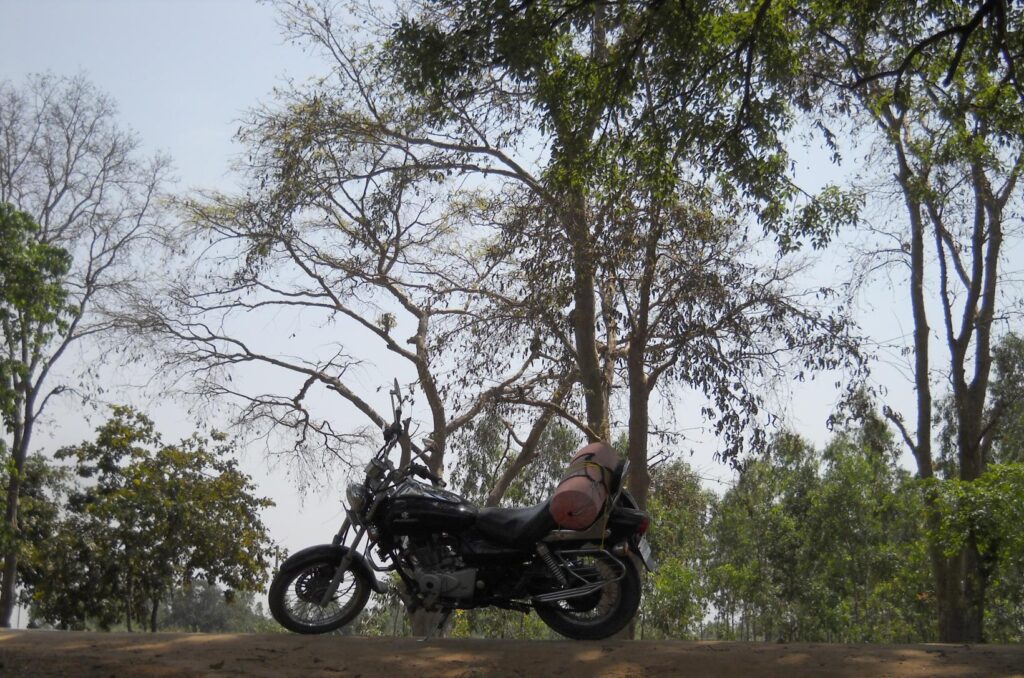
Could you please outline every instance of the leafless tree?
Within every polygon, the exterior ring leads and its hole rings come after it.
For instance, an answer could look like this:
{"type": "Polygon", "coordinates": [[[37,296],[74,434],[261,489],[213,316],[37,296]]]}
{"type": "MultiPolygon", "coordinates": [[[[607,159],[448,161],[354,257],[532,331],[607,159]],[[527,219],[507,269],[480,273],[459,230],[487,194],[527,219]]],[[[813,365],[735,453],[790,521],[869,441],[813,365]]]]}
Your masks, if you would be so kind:
{"type": "MultiPolygon", "coordinates": [[[[514,393],[532,393],[550,380],[546,366],[550,362],[523,337],[523,329],[506,322],[500,332],[488,314],[499,297],[492,282],[499,263],[487,258],[487,228],[476,220],[475,204],[487,198],[466,183],[439,181],[438,173],[451,168],[446,154],[421,155],[402,137],[342,98],[295,93],[282,110],[257,112],[242,137],[252,150],[248,172],[252,182],[248,196],[202,195],[178,203],[186,225],[182,240],[199,244],[196,259],[157,295],[135,306],[130,314],[140,332],[160,345],[165,367],[193,377],[202,396],[228,397],[241,403],[239,422],[255,426],[264,434],[272,430],[296,431],[296,460],[322,466],[325,455],[347,462],[353,445],[364,442],[366,431],[356,432],[317,410],[319,393],[338,395],[378,429],[390,420],[390,413],[380,411],[360,381],[352,344],[359,338],[377,343],[414,372],[430,413],[428,466],[440,472],[449,436],[475,418],[489,404],[514,393]],[[286,331],[270,342],[271,331],[252,332],[252,319],[288,317],[338,329],[327,347],[303,348],[299,356],[281,346],[304,339],[286,331]],[[268,390],[247,389],[241,366],[263,369],[274,386],[268,390]]],[[[404,455],[421,451],[415,440],[403,439],[404,455]]]]}

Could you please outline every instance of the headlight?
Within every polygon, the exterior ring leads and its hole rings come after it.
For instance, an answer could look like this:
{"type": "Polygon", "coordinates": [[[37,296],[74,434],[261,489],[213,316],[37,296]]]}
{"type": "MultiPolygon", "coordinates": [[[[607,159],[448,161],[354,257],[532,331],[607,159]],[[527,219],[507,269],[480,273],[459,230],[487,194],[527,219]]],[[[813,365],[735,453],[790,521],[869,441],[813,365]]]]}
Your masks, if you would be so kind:
{"type": "Polygon", "coordinates": [[[347,488],[346,495],[349,506],[353,513],[361,516],[366,508],[369,493],[364,485],[360,483],[351,483],[347,488]]]}

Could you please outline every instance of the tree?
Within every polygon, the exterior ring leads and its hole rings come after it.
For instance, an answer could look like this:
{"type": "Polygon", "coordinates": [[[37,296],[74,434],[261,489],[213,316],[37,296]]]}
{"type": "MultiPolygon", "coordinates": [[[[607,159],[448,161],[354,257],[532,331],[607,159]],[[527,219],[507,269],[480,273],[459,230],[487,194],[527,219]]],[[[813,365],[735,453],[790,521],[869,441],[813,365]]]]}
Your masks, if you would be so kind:
{"type": "Polygon", "coordinates": [[[919,488],[896,464],[896,447],[882,418],[867,411],[861,420],[839,430],[822,453],[791,433],[777,436],[766,453],[745,463],[736,486],[728,490],[715,507],[708,530],[710,538],[709,588],[716,618],[711,630],[720,638],[828,642],[906,642],[931,640],[935,634],[935,599],[930,593],[927,541],[923,528],[924,506],[919,488]]]}
{"type": "Polygon", "coordinates": [[[794,282],[802,267],[763,239],[751,239],[741,227],[737,216],[723,212],[712,196],[695,195],[687,190],[652,217],[639,207],[635,216],[622,218],[624,228],[608,227],[605,237],[619,241],[606,249],[617,251],[620,259],[605,268],[616,289],[616,312],[622,319],[620,333],[629,410],[630,487],[641,506],[646,506],[650,399],[656,388],[665,384],[694,390],[707,401],[701,411],[720,440],[719,454],[724,460],[738,460],[748,442],[756,451],[765,443],[762,389],[789,374],[801,381],[818,370],[856,365],[859,351],[843,312],[825,313],[817,308],[834,295],[827,287],[801,291],[794,282]]]}
{"type": "Polygon", "coordinates": [[[68,254],[58,247],[38,242],[33,237],[40,228],[29,216],[6,203],[0,203],[0,335],[5,349],[0,360],[0,414],[5,432],[13,434],[11,455],[5,439],[0,441],[0,458],[3,462],[3,484],[8,496],[6,519],[0,529],[0,545],[5,553],[17,552],[29,544],[21,538],[25,535],[18,530],[17,503],[9,500],[12,494],[20,498],[28,461],[22,439],[24,435],[23,414],[31,378],[40,352],[55,334],[66,328],[66,291],[62,283],[70,264],[68,254]]]}
{"type": "MultiPolygon", "coordinates": [[[[895,243],[887,255],[909,271],[907,286],[913,321],[913,368],[917,410],[908,418],[889,409],[887,414],[916,460],[918,475],[925,480],[935,476],[933,403],[937,375],[948,383],[956,428],[955,465],[958,479],[970,482],[980,477],[989,463],[999,411],[987,409],[1001,289],[1000,264],[1012,206],[1020,199],[1019,178],[1024,162],[1024,134],[1020,99],[1011,81],[998,78],[1001,56],[979,41],[966,41],[958,46],[927,39],[938,27],[969,21],[973,10],[956,3],[925,3],[910,10],[902,3],[842,8],[843,18],[828,16],[815,34],[825,56],[816,68],[838,82],[850,74],[862,85],[839,90],[839,107],[853,110],[873,125],[906,214],[905,226],[889,235],[895,243]],[[908,55],[900,88],[894,90],[864,76],[888,70],[902,49],[908,55]],[[939,353],[934,351],[929,305],[939,306],[939,353]]],[[[947,556],[936,543],[931,549],[942,641],[979,643],[984,637],[983,623],[987,582],[977,543],[968,538],[960,552],[947,556]]],[[[935,534],[940,518],[936,510],[928,527],[935,534]]]]}
{"type": "MultiPolygon", "coordinates": [[[[4,470],[3,474],[6,502],[5,520],[0,530],[0,544],[5,555],[16,559],[19,552],[32,543],[24,540],[25,533],[19,530],[18,511],[28,456],[26,436],[31,436],[32,418],[25,413],[34,409],[33,378],[38,369],[41,356],[54,336],[66,331],[70,313],[64,281],[70,266],[70,256],[59,247],[34,240],[40,229],[28,214],[17,210],[7,203],[0,202],[0,335],[4,348],[0,363],[0,414],[6,435],[12,435],[10,448],[5,440],[0,440],[4,470]]],[[[14,580],[10,580],[11,590],[3,589],[0,604],[13,605],[14,580]]]]}
{"type": "Polygon", "coordinates": [[[150,419],[126,407],[114,407],[111,419],[98,429],[96,440],[60,450],[58,457],[72,460],[75,474],[86,482],[70,495],[67,516],[51,543],[43,547],[26,582],[37,617],[47,622],[76,627],[95,617],[103,627],[122,619],[130,631],[134,620],[146,620],[149,629],[156,632],[160,607],[176,587],[184,587],[199,579],[243,591],[260,591],[276,551],[258,514],[273,502],[255,496],[251,479],[237,469],[236,451],[221,433],[209,440],[195,434],[175,445],[162,445],[150,419]]]}
{"type": "Polygon", "coordinates": [[[989,465],[981,476],[971,481],[954,478],[940,482],[934,478],[924,484],[933,509],[940,517],[937,526],[929,535],[932,544],[946,557],[953,558],[967,548],[977,548],[979,566],[986,585],[984,625],[987,639],[999,642],[1018,642],[1021,638],[1021,621],[1024,617],[1024,597],[1021,585],[1024,580],[1024,561],[1021,557],[1021,549],[1024,545],[1024,518],[1020,498],[1024,493],[1024,465],[1017,463],[989,465]]]}
{"type": "Polygon", "coordinates": [[[675,461],[657,467],[652,474],[652,491],[648,508],[654,528],[648,535],[654,556],[658,563],[659,570],[646,580],[639,625],[640,639],[699,637],[702,624],[708,612],[707,569],[710,542],[708,528],[716,497],[701,486],[700,480],[685,462],[675,461]]]}
{"type": "Polygon", "coordinates": [[[159,626],[166,630],[181,630],[189,632],[216,633],[264,633],[283,632],[283,628],[264,613],[262,603],[254,601],[255,592],[225,590],[220,587],[200,580],[184,587],[174,589],[160,612],[159,626]]]}
{"type": "MultiPolygon", "coordinates": [[[[531,327],[534,344],[557,364],[571,359],[585,415],[577,418],[561,406],[557,413],[576,424],[589,439],[611,439],[609,406],[618,364],[627,349],[620,341],[624,315],[618,296],[617,264],[639,254],[644,243],[614,237],[639,225],[644,233],[657,233],[652,221],[678,207],[677,183],[690,177],[701,188],[720,181],[729,197],[738,197],[772,229],[789,230],[782,217],[797,194],[786,180],[779,133],[789,122],[784,91],[792,61],[779,36],[787,32],[784,15],[717,4],[692,11],[661,4],[626,3],[613,8],[585,3],[569,7],[541,2],[509,7],[499,3],[412,5],[400,12],[393,31],[383,28],[363,41],[350,37],[358,31],[334,15],[331,3],[281,3],[289,34],[323,49],[336,67],[335,92],[319,89],[308,98],[313,108],[334,113],[319,129],[347,130],[355,123],[376,143],[400,149],[409,163],[444,178],[495,187],[478,192],[500,237],[490,253],[521,273],[524,304],[538,320],[531,327]],[[545,151],[540,162],[523,158],[536,135],[545,151]],[[343,114],[349,101],[359,102],[359,116],[343,114]],[[760,78],[774,86],[755,87],[760,78]],[[679,97],[679,82],[688,90],[679,97]]],[[[643,502],[646,495],[646,403],[656,379],[643,383],[637,368],[634,465],[630,482],[643,502]]],[[[812,200],[799,224],[827,241],[820,217],[828,201],[812,200]]],[[[646,352],[646,329],[631,328],[635,355],[646,352]]],[[[705,389],[706,373],[694,368],[695,388],[705,389]]],[[[374,16],[368,10],[366,25],[385,26],[374,16]]],[[[650,249],[666,249],[654,235],[650,249]]],[[[503,281],[490,297],[507,292],[503,281]]]]}
{"type": "Polygon", "coordinates": [[[990,389],[992,408],[1000,411],[1000,416],[991,418],[994,422],[992,457],[993,462],[1001,463],[1024,462],[1024,339],[1019,335],[1011,333],[1002,337],[993,352],[993,363],[994,373],[990,389]]]}
{"type": "Polygon", "coordinates": [[[460,433],[454,444],[460,461],[452,473],[451,484],[458,493],[475,502],[489,506],[496,506],[499,500],[504,499],[514,506],[532,505],[549,498],[573,453],[579,448],[579,439],[573,429],[558,421],[548,426],[536,446],[537,458],[531,461],[531,473],[525,474],[519,473],[523,466],[517,456],[512,456],[515,445],[513,428],[505,425],[500,415],[489,411],[460,433]],[[512,477],[512,482],[496,497],[495,488],[501,486],[501,477],[512,477]]]}
{"type": "Polygon", "coordinates": [[[905,642],[935,637],[935,602],[930,590],[927,542],[922,533],[925,512],[921,495],[910,475],[898,465],[899,445],[872,402],[863,402],[855,420],[837,432],[821,454],[825,465],[819,488],[814,494],[806,531],[809,544],[806,557],[819,556],[804,600],[820,609],[817,621],[809,614],[808,636],[850,642],[905,642]]]}
{"type": "Polygon", "coordinates": [[[5,428],[15,432],[27,390],[26,383],[32,366],[32,359],[54,335],[65,329],[67,291],[62,283],[70,267],[70,256],[59,247],[38,242],[33,238],[40,228],[29,215],[6,203],[0,203],[0,310],[0,327],[6,350],[0,362],[0,400],[5,428]]]}
{"type": "MultiPolygon", "coordinates": [[[[556,276],[534,280],[539,288],[561,290],[566,297],[553,300],[559,309],[571,303],[569,346],[576,363],[586,411],[586,433],[591,440],[610,439],[609,404],[617,325],[611,317],[603,317],[599,296],[605,288],[598,276],[602,254],[595,236],[597,206],[592,199],[610,165],[621,158],[610,130],[615,110],[622,108],[636,87],[631,64],[644,62],[626,48],[636,36],[629,21],[642,24],[645,14],[635,18],[631,7],[611,16],[600,6],[580,5],[568,8],[540,3],[511,7],[498,3],[480,3],[471,8],[453,2],[444,4],[403,16],[392,38],[396,76],[422,103],[433,136],[453,128],[459,136],[452,149],[470,158],[481,155],[477,150],[497,149],[499,162],[520,168],[507,154],[515,149],[515,135],[506,143],[495,143],[508,128],[517,136],[530,127],[541,134],[551,159],[534,173],[518,168],[511,176],[533,194],[542,210],[534,228],[511,233],[513,249],[532,243],[528,250],[535,272],[556,276]],[[607,335],[602,343],[597,332],[602,320],[607,335]]],[[[637,50],[647,45],[638,39],[637,50]]]]}
{"type": "MultiPolygon", "coordinates": [[[[157,296],[135,306],[128,315],[139,331],[162,347],[163,366],[195,377],[199,396],[229,398],[240,404],[239,422],[253,426],[263,436],[272,431],[294,432],[296,458],[320,471],[331,461],[351,462],[350,451],[368,438],[349,428],[340,429],[322,410],[322,395],[340,396],[374,428],[388,424],[391,413],[378,410],[354,373],[362,361],[347,352],[353,337],[368,338],[397,359],[403,371],[411,368],[428,407],[430,446],[426,462],[440,473],[448,439],[508,393],[545,403],[544,388],[558,377],[538,368],[546,362],[521,334],[500,341],[483,325],[482,309],[493,268],[474,252],[487,246],[473,237],[472,192],[440,182],[435,159],[415,157],[403,141],[387,135],[365,109],[389,104],[384,98],[352,103],[347,97],[289,93],[283,110],[257,113],[241,137],[252,147],[251,186],[246,196],[202,195],[183,200],[179,206],[189,228],[181,240],[199,244],[199,255],[157,296]],[[267,342],[269,332],[249,337],[245,319],[272,312],[300,322],[342,327],[341,336],[296,355],[267,342]],[[245,388],[237,369],[249,365],[274,371],[279,382],[270,393],[245,388]],[[468,333],[484,338],[463,355],[453,350],[468,333]],[[450,370],[444,359],[457,354],[461,370],[450,370]]],[[[421,446],[403,435],[403,457],[421,446]]],[[[290,331],[280,343],[298,339],[290,331]]]]}
{"type": "Polygon", "coordinates": [[[937,474],[948,481],[930,488],[935,493],[941,517],[938,530],[932,535],[946,553],[955,553],[972,535],[979,544],[979,556],[988,581],[984,625],[986,637],[993,642],[1016,642],[1020,637],[1021,621],[1024,616],[1024,584],[1024,566],[1018,554],[1020,521],[1014,497],[1024,492],[1019,486],[1024,402],[1022,385],[1024,345],[1018,335],[1012,333],[1002,336],[993,349],[993,371],[986,414],[993,423],[991,457],[985,471],[974,483],[959,482],[956,420],[952,397],[944,398],[937,409],[939,430],[940,458],[936,463],[937,474]]]}
{"type": "MultiPolygon", "coordinates": [[[[19,569],[19,584],[21,588],[20,603],[25,606],[31,606],[30,596],[24,585],[26,578],[31,580],[34,564],[41,561],[50,541],[60,532],[63,506],[71,485],[71,475],[67,469],[55,466],[44,455],[32,454],[26,460],[21,472],[21,488],[19,506],[19,548],[22,565],[19,569]]],[[[6,486],[9,474],[14,471],[14,465],[4,445],[0,442],[0,460],[3,464],[0,474],[0,483],[6,486]]],[[[0,547],[7,548],[9,536],[5,533],[0,547]]]]}
{"type": "Polygon", "coordinates": [[[9,475],[5,496],[5,529],[15,535],[4,553],[4,565],[0,594],[0,625],[8,626],[15,600],[18,560],[17,520],[21,471],[31,449],[34,428],[53,397],[74,391],[73,383],[88,383],[88,376],[59,373],[69,349],[89,337],[101,337],[117,325],[108,312],[119,305],[140,278],[132,268],[132,251],[154,235],[158,192],[167,172],[168,161],[160,156],[146,161],[138,158],[138,139],[117,127],[114,103],[85,80],[34,75],[22,88],[0,82],[0,204],[4,205],[5,245],[24,241],[40,267],[36,275],[45,293],[15,321],[5,309],[5,322],[22,324],[4,327],[4,421],[16,472],[9,475]],[[39,228],[27,228],[23,217],[13,218],[8,205],[35,223],[39,228]],[[68,263],[59,250],[71,255],[68,263]],[[20,237],[8,228],[20,229],[20,237]]]}
{"type": "Polygon", "coordinates": [[[996,57],[993,72],[1001,81],[1011,84],[1024,99],[1024,89],[1018,75],[1017,60],[1020,53],[1019,41],[1021,16],[1020,9],[1007,0],[986,0],[967,7],[955,8],[961,10],[952,12],[948,3],[927,3],[922,22],[927,28],[914,44],[896,46],[900,50],[892,55],[895,65],[885,69],[860,75],[854,85],[858,86],[878,80],[895,80],[894,91],[898,92],[917,59],[939,47],[942,55],[941,67],[946,69],[942,85],[949,86],[957,75],[962,61],[969,48],[989,50],[996,57]]]}

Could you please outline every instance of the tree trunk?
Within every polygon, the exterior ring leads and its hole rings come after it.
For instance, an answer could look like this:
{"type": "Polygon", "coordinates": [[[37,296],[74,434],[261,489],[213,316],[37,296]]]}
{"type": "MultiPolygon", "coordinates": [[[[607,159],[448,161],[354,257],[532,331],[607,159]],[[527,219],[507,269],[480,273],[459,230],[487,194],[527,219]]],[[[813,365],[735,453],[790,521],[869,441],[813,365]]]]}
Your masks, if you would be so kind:
{"type": "Polygon", "coordinates": [[[157,631],[157,620],[160,600],[158,596],[151,599],[152,604],[150,620],[150,631],[154,633],[157,631]]]}
{"type": "MultiPolygon", "coordinates": [[[[485,503],[486,507],[497,507],[510,485],[526,466],[533,462],[539,455],[537,448],[546,429],[555,412],[551,409],[544,409],[532,427],[518,455],[498,479],[488,494],[485,503]]],[[[571,376],[565,376],[559,383],[551,397],[551,402],[557,406],[561,406],[573,384],[574,380],[571,376]]]]}
{"type": "Polygon", "coordinates": [[[958,643],[984,643],[984,616],[986,583],[976,542],[972,534],[967,545],[959,552],[948,558],[936,547],[932,547],[932,561],[935,569],[939,615],[939,642],[958,643]]]}
{"type": "Polygon", "coordinates": [[[11,476],[8,487],[5,520],[5,525],[10,537],[10,544],[7,551],[4,555],[4,564],[2,580],[2,592],[0,592],[0,627],[10,628],[16,596],[16,584],[18,560],[17,516],[18,500],[20,489],[20,469],[17,465],[11,476]]]}
{"type": "Polygon", "coordinates": [[[34,404],[34,393],[30,392],[19,408],[20,420],[16,420],[13,439],[12,452],[14,464],[9,480],[6,496],[5,525],[10,538],[4,560],[2,579],[0,583],[0,627],[9,628],[17,597],[17,580],[18,554],[20,543],[18,521],[21,479],[31,439],[34,422],[32,411],[34,404]]]}
{"type": "Polygon", "coordinates": [[[628,456],[630,463],[628,486],[641,509],[646,509],[651,478],[648,466],[648,441],[649,395],[648,379],[644,367],[643,353],[645,349],[634,337],[630,342],[627,362],[629,393],[629,420],[628,427],[629,443],[628,456]]]}
{"type": "Polygon", "coordinates": [[[132,632],[132,620],[134,600],[134,595],[133,578],[131,570],[129,568],[127,580],[127,593],[125,603],[125,607],[126,627],[128,632],[132,632]]]}
{"type": "Polygon", "coordinates": [[[597,343],[597,312],[595,294],[596,272],[596,262],[586,217],[585,198],[579,194],[571,198],[572,202],[568,219],[567,231],[573,252],[574,283],[572,321],[580,380],[586,406],[589,443],[609,439],[609,424],[604,380],[597,343]]]}
{"type": "Polygon", "coordinates": [[[980,643],[985,642],[984,629],[984,621],[985,601],[987,586],[987,577],[981,561],[981,557],[974,534],[972,533],[964,550],[965,620],[965,634],[966,642],[980,643]]]}
{"type": "Polygon", "coordinates": [[[650,336],[650,315],[651,297],[658,261],[658,244],[661,238],[662,228],[660,219],[655,219],[645,245],[643,274],[637,291],[637,304],[631,316],[631,325],[628,337],[627,364],[627,375],[629,398],[629,421],[628,425],[629,445],[628,456],[630,461],[629,488],[641,509],[646,509],[651,478],[648,463],[649,409],[649,397],[657,379],[656,373],[649,377],[647,370],[647,355],[650,336]]]}
{"type": "MultiPolygon", "coordinates": [[[[414,636],[426,637],[435,631],[443,616],[443,612],[431,612],[418,607],[410,615],[410,620],[411,634],[414,636]]],[[[435,637],[443,637],[447,632],[447,622],[445,627],[436,633],[435,637]]]]}

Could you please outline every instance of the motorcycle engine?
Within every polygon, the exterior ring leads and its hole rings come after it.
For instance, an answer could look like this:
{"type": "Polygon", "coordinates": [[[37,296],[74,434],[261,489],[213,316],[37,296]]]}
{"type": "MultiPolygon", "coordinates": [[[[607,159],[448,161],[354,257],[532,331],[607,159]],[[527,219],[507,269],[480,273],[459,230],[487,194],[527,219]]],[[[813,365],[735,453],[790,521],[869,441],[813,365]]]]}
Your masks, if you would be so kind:
{"type": "Polygon", "coordinates": [[[471,599],[474,594],[477,576],[477,571],[474,567],[450,572],[428,571],[418,570],[414,576],[423,597],[424,606],[429,609],[435,606],[442,599],[450,599],[458,601],[471,599]]]}
{"type": "Polygon", "coordinates": [[[418,586],[424,606],[428,609],[434,608],[442,599],[461,601],[472,599],[477,585],[477,568],[465,568],[461,558],[457,554],[458,543],[454,538],[443,535],[433,535],[428,539],[407,544],[410,554],[410,560],[414,566],[412,575],[418,586]]]}

